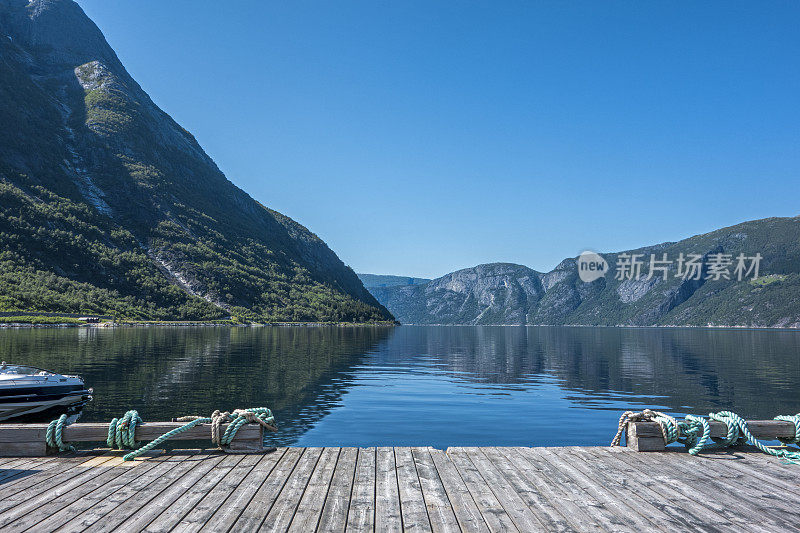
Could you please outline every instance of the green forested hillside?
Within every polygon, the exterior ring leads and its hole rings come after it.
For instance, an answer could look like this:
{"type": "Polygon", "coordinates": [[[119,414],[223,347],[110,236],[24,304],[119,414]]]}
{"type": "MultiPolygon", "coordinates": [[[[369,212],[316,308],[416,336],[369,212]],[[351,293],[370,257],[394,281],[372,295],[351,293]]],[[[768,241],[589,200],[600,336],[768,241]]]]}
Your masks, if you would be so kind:
{"type": "Polygon", "coordinates": [[[367,292],[355,274],[316,235],[289,218],[265,207],[229,182],[193,137],[156,106],[126,71],[97,28],[72,0],[0,0],[0,267],[0,310],[100,313],[140,319],[212,319],[232,315],[247,319],[283,321],[391,321],[391,315],[367,292]]]}

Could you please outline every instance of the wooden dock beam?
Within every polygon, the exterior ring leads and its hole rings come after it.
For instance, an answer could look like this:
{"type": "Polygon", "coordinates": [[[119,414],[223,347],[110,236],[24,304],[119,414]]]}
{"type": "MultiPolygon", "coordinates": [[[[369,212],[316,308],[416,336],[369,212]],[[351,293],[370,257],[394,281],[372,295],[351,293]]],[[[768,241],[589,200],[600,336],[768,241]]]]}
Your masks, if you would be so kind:
{"type": "MultiPolygon", "coordinates": [[[[665,446],[661,426],[656,422],[632,422],[628,424],[626,438],[626,446],[636,451],[665,451],[665,446]]],[[[792,439],[795,435],[795,427],[792,422],[771,420],[756,420],[747,422],[748,428],[755,438],[762,440],[792,439]]],[[[721,422],[710,420],[711,438],[722,438],[727,436],[727,426],[721,422]]]]}
{"type": "MultiPolygon", "coordinates": [[[[48,424],[16,424],[0,424],[0,457],[25,457],[44,456],[48,452],[45,439],[48,424]]],[[[105,442],[108,434],[108,423],[77,423],[65,427],[63,431],[63,441],[71,443],[86,442],[105,442]]],[[[254,452],[263,451],[263,427],[258,424],[245,424],[238,431],[228,450],[235,452],[254,452]]],[[[184,425],[184,422],[146,422],[136,426],[135,435],[136,441],[151,441],[167,432],[184,425]]],[[[211,424],[199,424],[169,440],[211,440],[211,424]]],[[[221,424],[221,432],[225,431],[229,424],[221,424]]]]}

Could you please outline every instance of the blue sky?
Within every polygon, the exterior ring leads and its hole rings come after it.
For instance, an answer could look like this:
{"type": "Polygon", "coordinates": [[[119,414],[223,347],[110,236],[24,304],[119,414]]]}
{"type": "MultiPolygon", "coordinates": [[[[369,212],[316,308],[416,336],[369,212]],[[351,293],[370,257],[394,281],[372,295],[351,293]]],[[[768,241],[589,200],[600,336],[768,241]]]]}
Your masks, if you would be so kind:
{"type": "Polygon", "coordinates": [[[508,261],[545,271],[586,249],[616,251],[694,235],[749,219],[800,214],[800,3],[794,1],[756,2],[594,2],[260,2],[78,0],[89,16],[97,23],[130,72],[157,103],[193,134],[231,180],[263,203],[298,220],[320,236],[356,271],[433,277],[485,262],[508,261]]]}

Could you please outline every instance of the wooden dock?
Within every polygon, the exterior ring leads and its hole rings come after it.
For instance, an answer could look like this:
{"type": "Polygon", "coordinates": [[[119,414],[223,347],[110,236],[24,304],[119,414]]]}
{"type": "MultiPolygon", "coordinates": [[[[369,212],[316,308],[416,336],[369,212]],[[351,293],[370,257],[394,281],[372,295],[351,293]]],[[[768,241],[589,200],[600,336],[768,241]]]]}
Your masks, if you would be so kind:
{"type": "Polygon", "coordinates": [[[429,448],[280,448],[268,454],[241,455],[195,450],[155,453],[132,462],[122,462],[119,453],[85,452],[63,456],[0,459],[0,528],[4,531],[254,531],[521,531],[791,531],[800,528],[800,467],[752,451],[718,452],[694,458],[681,450],[641,454],[624,448],[586,447],[534,448],[451,448],[446,451],[429,448]]]}

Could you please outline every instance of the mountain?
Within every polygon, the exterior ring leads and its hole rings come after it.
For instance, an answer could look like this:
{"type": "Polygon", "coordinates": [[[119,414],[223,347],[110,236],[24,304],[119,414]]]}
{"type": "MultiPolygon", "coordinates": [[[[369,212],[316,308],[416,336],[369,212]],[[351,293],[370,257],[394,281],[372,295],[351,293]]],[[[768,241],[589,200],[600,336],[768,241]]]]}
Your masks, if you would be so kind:
{"type": "Polygon", "coordinates": [[[70,0],[0,0],[0,283],[0,311],[21,310],[109,314],[142,319],[212,319],[232,315],[246,319],[286,321],[381,321],[393,318],[365,289],[359,279],[320,238],[292,219],[263,206],[229,181],[191,135],[158,107],[128,73],[95,24],[70,0]]]}
{"type": "MultiPolygon", "coordinates": [[[[609,266],[606,276],[590,282],[583,282],[578,275],[577,258],[567,258],[550,272],[542,273],[521,265],[494,263],[457,271],[421,285],[370,288],[371,292],[404,324],[479,324],[684,326],[800,327],[800,217],[755,220],[686,239],[613,254],[601,254],[609,266]],[[701,256],[700,279],[678,277],[679,254],[701,256]],[[739,282],[734,270],[740,253],[749,258],[761,254],[758,278],[753,271],[739,282]],[[641,277],[637,279],[616,279],[632,259],[621,254],[641,254],[641,277]],[[728,256],[732,263],[727,269],[730,279],[715,279],[713,263],[728,256]],[[666,272],[657,269],[648,280],[651,253],[659,260],[667,259],[666,272]]],[[[754,261],[749,260],[744,264],[749,268],[754,261]]]]}
{"type": "Polygon", "coordinates": [[[365,287],[368,289],[384,287],[388,287],[412,285],[417,285],[427,283],[431,279],[409,277],[390,275],[377,275],[373,274],[357,273],[357,275],[365,287]]]}
{"type": "Polygon", "coordinates": [[[495,263],[458,271],[430,281],[428,283],[402,286],[368,287],[371,292],[390,310],[401,323],[428,324],[517,324],[524,323],[530,310],[530,303],[539,301],[539,295],[544,293],[538,273],[524,266],[504,263],[495,263]]]}

